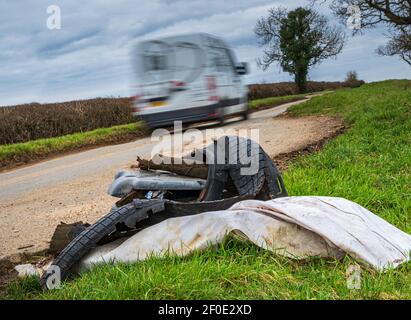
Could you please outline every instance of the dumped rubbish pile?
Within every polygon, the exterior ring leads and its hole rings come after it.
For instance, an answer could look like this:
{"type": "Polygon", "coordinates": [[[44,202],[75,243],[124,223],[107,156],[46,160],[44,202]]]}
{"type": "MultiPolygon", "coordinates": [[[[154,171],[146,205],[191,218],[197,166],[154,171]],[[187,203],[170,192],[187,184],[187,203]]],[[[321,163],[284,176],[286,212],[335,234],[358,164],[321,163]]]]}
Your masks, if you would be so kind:
{"type": "Polygon", "coordinates": [[[108,191],[111,195],[119,198],[108,214],[92,225],[76,224],[58,226],[51,245],[57,256],[41,275],[40,282],[44,290],[56,287],[55,279],[62,280],[89,268],[98,263],[140,261],[153,254],[160,255],[172,252],[179,255],[186,255],[194,250],[203,249],[209,245],[221,242],[228,233],[235,233],[261,247],[292,258],[301,259],[314,256],[340,258],[347,254],[379,270],[394,267],[409,260],[411,248],[411,236],[403,232],[356,203],[340,198],[312,196],[289,197],[280,173],[273,162],[260,146],[252,140],[234,136],[224,136],[209,145],[181,158],[166,157],[158,155],[149,160],[138,158],[138,163],[133,171],[122,171],[117,174],[108,191]]]}
{"type": "MultiPolygon", "coordinates": [[[[60,252],[46,272],[42,276],[40,281],[43,288],[48,289],[53,286],[52,279],[58,274],[59,279],[66,279],[72,272],[73,268],[89,251],[97,246],[106,244],[121,238],[129,237],[148,227],[159,223],[167,219],[213,211],[227,209],[237,202],[248,199],[256,199],[265,200],[288,196],[281,176],[274,163],[259,145],[252,140],[236,136],[225,136],[216,140],[211,144],[203,149],[194,151],[182,159],[162,159],[164,163],[169,163],[168,171],[157,171],[153,170],[157,162],[153,160],[139,163],[140,168],[133,172],[119,172],[108,191],[110,195],[120,198],[108,214],[90,226],[79,225],[71,232],[71,236],[75,236],[64,249],[60,252]],[[243,159],[250,159],[248,163],[244,163],[243,159]]],[[[164,169],[164,165],[159,168],[164,169]]]]}

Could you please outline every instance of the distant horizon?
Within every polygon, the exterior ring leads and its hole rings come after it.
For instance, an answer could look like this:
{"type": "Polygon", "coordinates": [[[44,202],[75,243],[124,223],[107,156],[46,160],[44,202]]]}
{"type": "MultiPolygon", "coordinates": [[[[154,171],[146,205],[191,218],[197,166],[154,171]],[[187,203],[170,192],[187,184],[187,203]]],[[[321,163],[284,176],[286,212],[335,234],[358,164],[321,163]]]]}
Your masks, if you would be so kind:
{"type": "MultiPolygon", "coordinates": [[[[133,95],[125,96],[115,96],[112,95],[108,96],[98,96],[86,98],[73,99],[57,101],[43,101],[45,102],[34,101],[11,105],[0,105],[0,107],[10,107],[26,105],[31,104],[54,104],[72,102],[77,101],[81,101],[97,99],[112,99],[133,98],[133,95]]],[[[387,81],[394,80],[407,80],[411,81],[411,78],[390,78],[388,79],[378,80],[369,82],[365,81],[365,84],[370,83],[387,81]]],[[[248,83],[245,85],[264,84],[270,84],[287,83],[294,84],[294,81],[282,81],[278,82],[268,82],[252,83],[248,83]]],[[[345,81],[328,81],[324,80],[320,81],[312,80],[308,80],[308,82],[319,82],[338,83],[342,83],[345,81]]],[[[360,81],[364,79],[359,78],[360,81]]],[[[306,92],[309,93],[311,92],[306,92]]]]}

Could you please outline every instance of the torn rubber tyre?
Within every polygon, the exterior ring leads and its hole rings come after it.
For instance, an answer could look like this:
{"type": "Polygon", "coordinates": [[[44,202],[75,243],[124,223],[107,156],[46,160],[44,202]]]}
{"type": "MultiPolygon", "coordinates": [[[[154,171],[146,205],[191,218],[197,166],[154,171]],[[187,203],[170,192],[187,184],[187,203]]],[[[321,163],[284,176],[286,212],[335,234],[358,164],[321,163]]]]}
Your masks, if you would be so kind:
{"type": "Polygon", "coordinates": [[[164,210],[164,201],[160,200],[144,201],[138,199],[119,208],[112,209],[110,213],[103,217],[83,231],[70,242],[56,258],[52,263],[51,267],[43,275],[39,281],[43,289],[52,289],[54,285],[51,281],[56,276],[55,274],[59,269],[59,280],[66,279],[73,265],[83,257],[88,252],[93,248],[96,247],[98,242],[104,237],[116,231],[116,226],[120,223],[124,223],[133,226],[140,221],[149,217],[149,213],[154,213],[164,210]]]}
{"type": "MultiPolygon", "coordinates": [[[[71,272],[72,267],[85,255],[99,244],[110,242],[124,235],[125,230],[140,230],[170,218],[189,215],[197,214],[208,211],[226,210],[236,202],[253,198],[249,196],[243,196],[214,201],[196,202],[192,202],[186,203],[167,200],[154,199],[148,200],[135,199],[130,203],[118,208],[113,208],[110,213],[103,217],[76,236],[70,243],[54,260],[51,266],[43,275],[40,280],[41,287],[46,290],[53,289],[55,284],[51,281],[56,277],[55,271],[59,270],[59,279],[63,280],[67,278],[71,272]]],[[[128,235],[135,233],[131,231],[128,235]]]]}
{"type": "Polygon", "coordinates": [[[252,140],[236,136],[224,136],[203,150],[204,155],[214,160],[208,167],[208,175],[206,185],[204,189],[204,194],[201,200],[209,201],[221,199],[222,193],[228,182],[233,183],[239,196],[250,195],[260,199],[271,199],[288,195],[283,181],[281,175],[273,162],[258,143],[252,140]]]}

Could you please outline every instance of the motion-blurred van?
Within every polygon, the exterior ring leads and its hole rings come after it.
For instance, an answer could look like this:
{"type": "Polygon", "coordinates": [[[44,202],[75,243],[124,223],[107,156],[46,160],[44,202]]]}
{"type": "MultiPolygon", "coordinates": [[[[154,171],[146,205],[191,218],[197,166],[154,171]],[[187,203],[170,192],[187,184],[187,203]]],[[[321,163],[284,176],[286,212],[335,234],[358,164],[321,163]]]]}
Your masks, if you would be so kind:
{"type": "Polygon", "coordinates": [[[136,59],[138,87],[133,106],[133,115],[143,120],[151,127],[157,127],[170,125],[179,120],[186,124],[200,121],[217,120],[223,123],[225,118],[239,115],[247,119],[248,110],[247,97],[248,90],[242,81],[241,76],[247,73],[248,67],[246,63],[237,63],[234,54],[224,41],[217,37],[207,34],[197,33],[163,38],[140,42],[137,46],[136,59]]]}

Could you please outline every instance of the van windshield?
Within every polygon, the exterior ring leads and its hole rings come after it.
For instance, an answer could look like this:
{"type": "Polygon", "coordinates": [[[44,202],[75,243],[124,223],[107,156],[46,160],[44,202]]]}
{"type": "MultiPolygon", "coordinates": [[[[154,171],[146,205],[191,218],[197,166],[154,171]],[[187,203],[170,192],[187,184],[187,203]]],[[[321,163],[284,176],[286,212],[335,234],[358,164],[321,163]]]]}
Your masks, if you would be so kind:
{"type": "Polygon", "coordinates": [[[184,42],[180,42],[172,44],[156,41],[151,41],[144,44],[142,55],[143,69],[142,67],[144,81],[157,81],[174,80],[183,81],[187,83],[195,80],[198,76],[200,74],[202,65],[205,58],[203,51],[200,47],[192,43],[184,42]]]}

